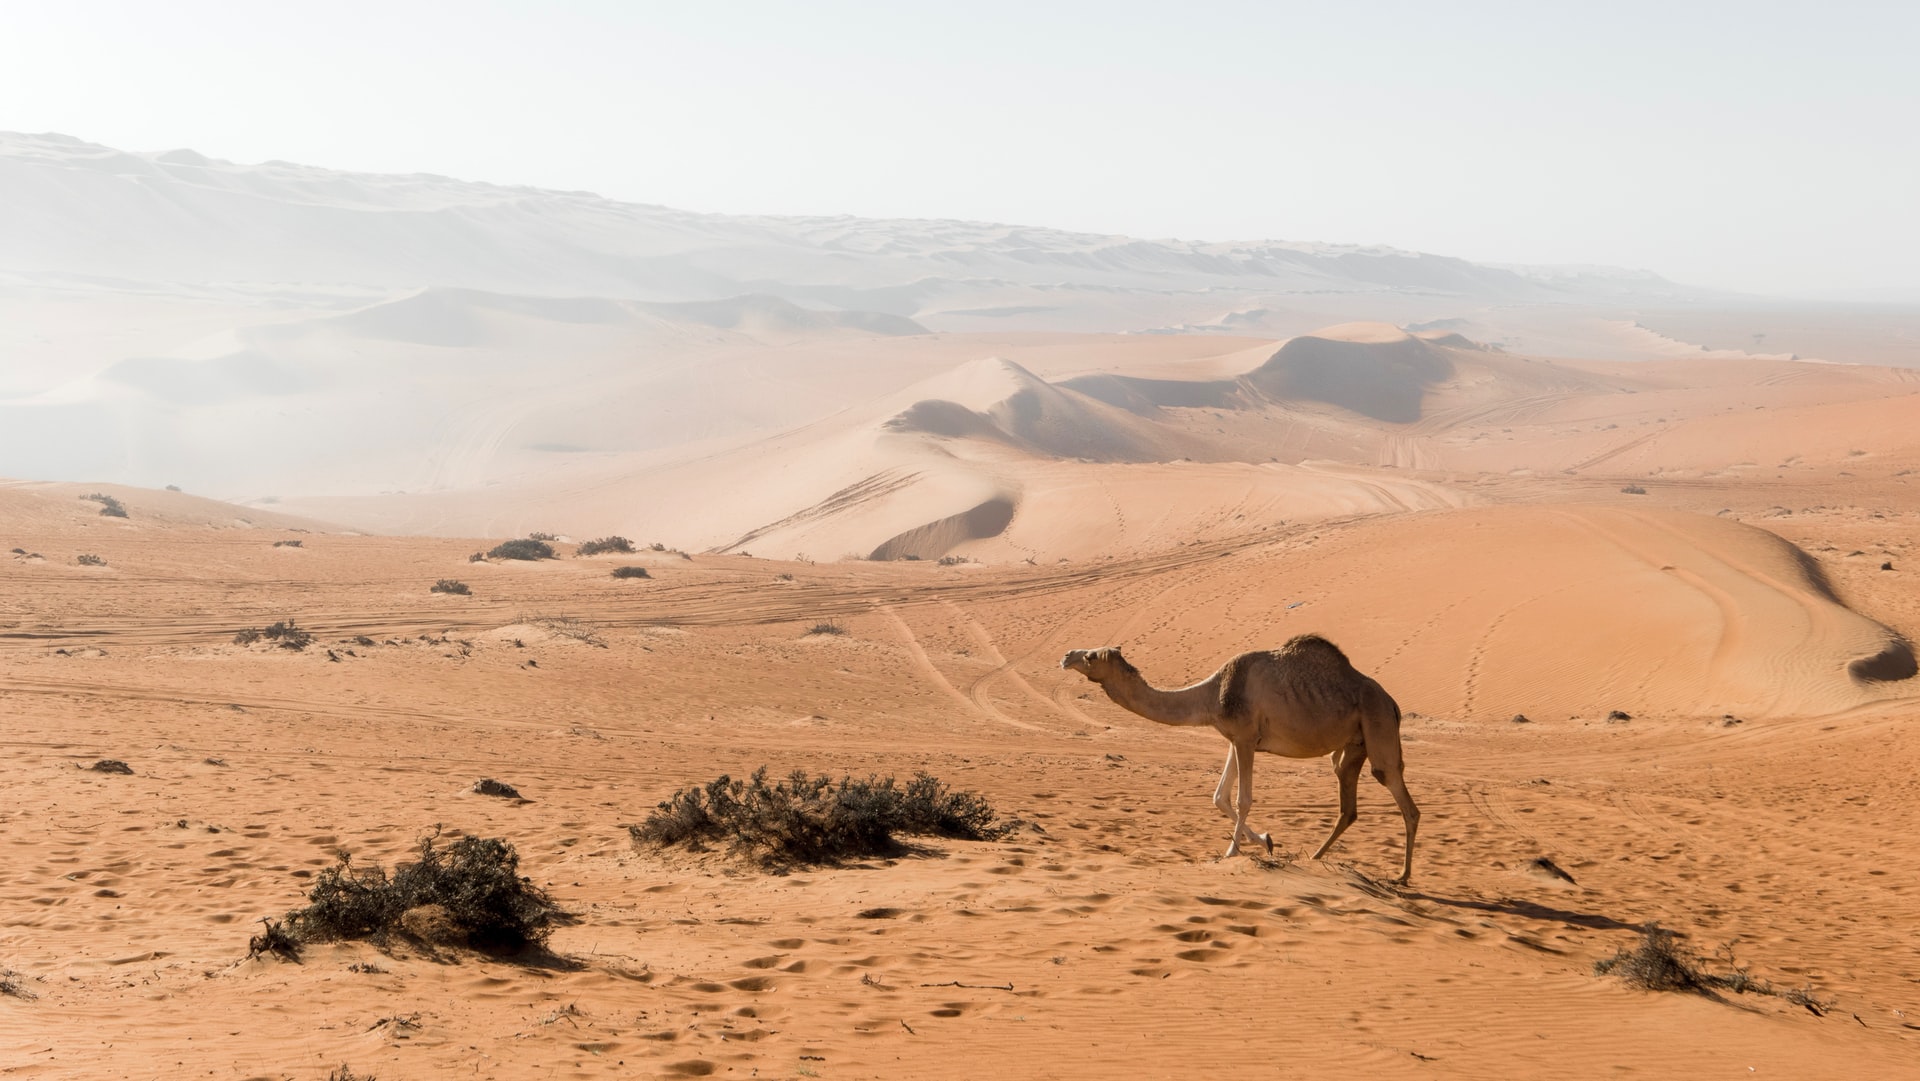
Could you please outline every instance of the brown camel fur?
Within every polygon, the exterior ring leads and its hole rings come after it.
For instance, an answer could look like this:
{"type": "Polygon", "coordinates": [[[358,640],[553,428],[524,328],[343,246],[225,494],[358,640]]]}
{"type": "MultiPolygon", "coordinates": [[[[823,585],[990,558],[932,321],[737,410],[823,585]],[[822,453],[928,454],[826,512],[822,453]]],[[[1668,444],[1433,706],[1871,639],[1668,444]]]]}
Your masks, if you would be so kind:
{"type": "Polygon", "coordinates": [[[1234,657],[1208,679],[1184,688],[1166,691],[1152,687],[1116,647],[1068,652],[1060,664],[1097,683],[1115,703],[1161,725],[1213,727],[1229,741],[1230,750],[1214,802],[1236,825],[1226,856],[1238,855],[1243,836],[1273,849],[1270,835],[1255,833],[1247,823],[1252,797],[1252,762],[1256,750],[1298,759],[1331,755],[1339,786],[1340,813],[1331,833],[1312,858],[1321,859],[1357,816],[1357,781],[1363,765],[1371,758],[1373,776],[1391,792],[1406,824],[1406,843],[1400,884],[1409,881],[1419,812],[1404,784],[1399,706],[1378,682],[1358,672],[1334,644],[1314,634],[1293,637],[1278,651],[1250,652],[1234,657]],[[1228,797],[1235,772],[1240,780],[1237,806],[1228,797]]]}

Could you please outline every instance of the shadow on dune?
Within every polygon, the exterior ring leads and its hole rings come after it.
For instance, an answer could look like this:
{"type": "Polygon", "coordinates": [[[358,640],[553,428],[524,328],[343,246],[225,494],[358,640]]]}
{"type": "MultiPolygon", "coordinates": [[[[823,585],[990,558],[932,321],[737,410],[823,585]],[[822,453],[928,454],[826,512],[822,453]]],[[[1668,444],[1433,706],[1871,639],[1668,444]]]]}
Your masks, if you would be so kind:
{"type": "Polygon", "coordinates": [[[1400,890],[1396,895],[1404,899],[1424,901],[1452,908],[1538,920],[1557,922],[1570,927],[1598,930],[1639,930],[1644,924],[1626,922],[1604,915],[1556,908],[1525,900],[1506,898],[1496,901],[1441,896],[1414,890],[1400,890]]]}

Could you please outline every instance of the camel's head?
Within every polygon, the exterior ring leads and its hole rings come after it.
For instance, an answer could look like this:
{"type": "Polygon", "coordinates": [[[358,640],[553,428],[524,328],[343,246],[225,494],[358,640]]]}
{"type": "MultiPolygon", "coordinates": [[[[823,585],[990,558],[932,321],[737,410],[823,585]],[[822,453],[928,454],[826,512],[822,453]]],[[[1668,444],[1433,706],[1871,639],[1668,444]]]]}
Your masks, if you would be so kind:
{"type": "Polygon", "coordinates": [[[1073,650],[1066,653],[1061,662],[1061,668],[1077,671],[1096,683],[1103,683],[1112,676],[1124,671],[1134,671],[1133,667],[1122,655],[1119,647],[1107,647],[1093,650],[1073,650]]]}

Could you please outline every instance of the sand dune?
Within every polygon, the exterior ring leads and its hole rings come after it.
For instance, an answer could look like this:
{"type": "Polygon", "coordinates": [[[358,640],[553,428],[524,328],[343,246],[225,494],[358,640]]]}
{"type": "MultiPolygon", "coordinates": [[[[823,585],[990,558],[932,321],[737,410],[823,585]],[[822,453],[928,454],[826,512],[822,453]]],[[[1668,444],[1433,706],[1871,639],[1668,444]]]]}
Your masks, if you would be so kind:
{"type": "Polygon", "coordinates": [[[1181,1077],[1269,1063],[1308,1077],[1905,1077],[1920,1033],[1907,940],[1919,863],[1903,833],[1916,810],[1920,529],[1920,390],[1891,313],[1850,334],[1818,320],[1752,333],[1663,282],[1615,272],[1496,267],[1370,248],[1152,242],[972,223],[732,218],[459,181],[115,151],[54,136],[0,137],[0,387],[0,470],[75,482],[0,481],[0,1071],[24,1077],[486,1077],[1181,1077]],[[1277,852],[1222,860],[1230,826],[1211,803],[1224,741],[1128,713],[1058,661],[1065,650],[1114,644],[1164,688],[1306,631],[1328,635],[1396,698],[1421,829],[1411,886],[1395,887],[1403,834],[1386,795],[1364,782],[1357,821],[1323,861],[1308,859],[1337,813],[1327,764],[1258,756],[1252,817],[1277,852]],[[933,775],[985,798],[1015,829],[991,841],[927,839],[892,855],[771,875],[722,855],[637,848],[628,831],[678,789],[757,770],[933,775]],[[303,904],[323,870],[404,862],[435,832],[502,838],[569,915],[542,952],[496,953],[394,939],[309,944],[300,963],[246,952],[259,921],[303,904]],[[1716,973],[1754,979],[1750,992],[1647,993],[1594,970],[1657,921],[1716,973]],[[539,530],[560,559],[476,559],[502,538],[539,530]],[[1896,362],[1886,368],[1782,359],[1811,342],[1896,362]],[[642,547],[582,558],[578,542],[615,533],[642,547]],[[246,634],[291,620],[312,642],[246,634]]]}
{"type": "MultiPolygon", "coordinates": [[[[466,562],[477,540],[302,534],[248,527],[179,493],[124,492],[131,520],[106,523],[68,488],[0,488],[9,546],[98,550],[107,567],[0,559],[0,706],[9,717],[0,902],[17,917],[1,935],[0,1057],[27,1076],[108,1076],[162,1060],[185,1072],[319,1078],[342,1063],[384,1076],[605,1072],[971,1076],[985,1070],[1081,1078],[1285,1057],[1304,1073],[1573,1077],[1610,1067],[1684,1078],[1761,1065],[1807,1077],[1899,1072],[1911,1056],[1911,986],[1882,945],[1904,931],[1914,860],[1886,837],[1911,801],[1913,680],[1869,682],[1848,668],[1892,637],[1832,597],[1866,589],[1886,619],[1920,620],[1920,593],[1747,524],[1631,504],[1479,507],[1275,527],[1271,520],[1126,558],[997,567],[647,555],[652,579],[615,581],[604,558],[515,565],[466,562]],[[1401,840],[1385,796],[1366,785],[1359,822],[1325,863],[1303,858],[1333,814],[1333,782],[1321,763],[1259,762],[1255,819],[1291,859],[1219,861],[1227,826],[1207,801],[1223,753],[1217,736],[1134,718],[1056,665],[1064,648],[1119,641],[1157,682],[1176,683],[1300,628],[1328,632],[1403,702],[1410,783],[1426,814],[1412,889],[1385,888],[1401,840]],[[764,765],[842,772],[930,770],[1033,824],[999,843],[941,842],[922,855],[773,877],[633,849],[623,828],[678,786],[764,765]],[[339,851],[391,865],[438,824],[513,841],[528,873],[579,918],[551,939],[556,962],[345,943],[309,948],[302,964],[244,957],[256,920],[291,908],[339,851]],[[1810,990],[1824,1017],[1778,997],[1647,994],[1590,973],[1646,919],[1681,930],[1702,953],[1731,938],[1754,977],[1810,990]],[[233,644],[233,630],[292,616],[321,636],[306,652],[233,644]],[[602,645],[551,632],[538,617],[563,611],[602,645]],[[482,775],[515,784],[524,802],[468,792],[482,775]],[[427,593],[445,575],[472,583],[467,598],[427,593]],[[78,769],[107,756],[128,762],[129,777],[78,769]],[[1227,1051],[1218,1038],[1223,1007],[1244,1029],[1227,1051]],[[1528,871],[1543,856],[1573,881],[1528,871]],[[824,618],[850,633],[803,636],[824,618]]],[[[1901,545],[1912,521],[1856,513],[1797,522],[1812,535],[1901,545]]],[[[1118,488],[1136,464],[1090,466],[1118,488]]]]}

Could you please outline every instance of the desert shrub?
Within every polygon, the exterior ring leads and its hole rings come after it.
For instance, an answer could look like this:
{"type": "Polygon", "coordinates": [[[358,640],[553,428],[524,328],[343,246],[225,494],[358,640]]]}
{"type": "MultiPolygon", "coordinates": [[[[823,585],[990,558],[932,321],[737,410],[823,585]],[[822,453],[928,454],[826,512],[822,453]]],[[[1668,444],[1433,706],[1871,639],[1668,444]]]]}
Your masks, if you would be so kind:
{"type": "Polygon", "coordinates": [[[329,1073],[327,1081],[378,1081],[375,1074],[357,1074],[348,1065],[344,1064],[329,1073]]]}
{"type": "Polygon", "coordinates": [[[559,538],[554,534],[538,531],[528,533],[528,539],[540,542],[554,542],[559,538]]]}
{"type": "Polygon", "coordinates": [[[613,569],[612,576],[616,578],[650,578],[650,574],[647,568],[640,566],[621,566],[613,569]]]}
{"type": "Polygon", "coordinates": [[[636,549],[631,541],[621,536],[614,535],[585,542],[579,545],[576,555],[586,557],[610,552],[626,554],[633,553],[636,549]]]}
{"type": "Polygon", "coordinates": [[[76,563],[85,566],[106,566],[106,561],[101,557],[95,554],[81,554],[76,557],[76,563]]]}
{"type": "Polygon", "coordinates": [[[1624,494],[1643,495],[1647,494],[1647,490],[1643,487],[1636,484],[1630,484],[1619,490],[1624,494]]]}
{"type": "Polygon", "coordinates": [[[487,558],[487,553],[480,551],[476,551],[468,557],[470,563],[480,563],[485,562],[487,558]]]}
{"type": "Polygon", "coordinates": [[[97,502],[101,505],[100,515],[121,518],[127,518],[128,514],[123,504],[116,498],[107,494],[97,492],[81,496],[81,500],[97,502]]]}
{"type": "Polygon", "coordinates": [[[165,491],[178,492],[182,491],[179,485],[169,484],[165,486],[165,491]]]}
{"type": "Polygon", "coordinates": [[[466,583],[456,580],[443,578],[430,587],[430,592],[435,593],[463,595],[471,595],[471,589],[466,583]]]}
{"type": "Polygon", "coordinates": [[[957,555],[946,555],[940,557],[937,562],[941,566],[951,566],[960,565],[972,562],[968,557],[957,555]]]}
{"type": "Polygon", "coordinates": [[[12,997],[24,1000],[32,1000],[39,997],[25,985],[25,978],[19,974],[10,970],[0,969],[0,996],[12,997]]]}
{"type": "Polygon", "coordinates": [[[298,628],[294,620],[290,619],[275,622],[262,630],[262,637],[276,641],[283,648],[294,650],[302,650],[312,643],[314,636],[309,632],[298,628]]]}
{"type": "Polygon", "coordinates": [[[489,558],[519,560],[538,560],[555,558],[554,550],[547,542],[532,538],[511,540],[501,543],[486,553],[489,558]]]}
{"type": "Polygon", "coordinates": [[[599,633],[598,627],[586,621],[570,616],[529,615],[524,614],[516,618],[516,622],[540,627],[554,634],[587,644],[604,648],[606,643],[599,633]]]}
{"type": "Polygon", "coordinates": [[[1641,940],[1631,948],[1620,948],[1614,955],[1594,963],[1595,975],[1614,975],[1634,986],[1652,991],[1691,991],[1710,993],[1717,991],[1782,997],[1819,1015],[1832,1004],[1815,996],[1811,986],[1778,992],[1768,980],[1754,978],[1747,967],[1737,964],[1731,941],[1719,949],[1727,969],[1724,974],[1711,971],[1695,954],[1678,941],[1678,935],[1651,922],[1642,929],[1641,940]]]}
{"type": "Polygon", "coordinates": [[[1691,952],[1680,944],[1676,934],[1651,922],[1643,928],[1641,940],[1631,949],[1622,946],[1613,956],[1595,962],[1595,975],[1614,975],[1639,988],[1657,991],[1690,990],[1708,986],[1691,952]]]}
{"type": "Polygon", "coordinates": [[[416,860],[399,866],[391,875],[379,866],[355,867],[347,855],[317,875],[306,907],[288,912],[285,923],[298,942],[389,937],[402,929],[402,917],[410,910],[433,904],[442,908],[453,931],[469,945],[511,947],[543,942],[562,914],[548,896],[528,879],[518,875],[518,855],[504,840],[466,836],[440,847],[437,835],[421,839],[416,860]]]}
{"type": "Polygon", "coordinates": [[[285,539],[273,541],[273,547],[291,547],[298,548],[303,547],[303,541],[299,539],[285,539]]]}
{"type": "Polygon", "coordinates": [[[648,550],[655,552],[676,555],[680,556],[681,558],[690,560],[692,556],[683,550],[670,547],[658,542],[653,542],[648,546],[648,550]]]}
{"type": "Polygon", "coordinates": [[[134,771],[128,764],[121,760],[103,759],[97,761],[88,768],[95,772],[125,775],[132,775],[134,771]]]}
{"type": "Polygon", "coordinates": [[[484,778],[473,785],[472,791],[479,794],[512,799],[518,799],[522,798],[519,792],[511,785],[489,778],[484,778]]]}
{"type": "Polygon", "coordinates": [[[272,954],[297,962],[300,954],[300,944],[287,930],[284,923],[279,923],[267,918],[262,918],[263,931],[249,939],[248,955],[250,959],[257,956],[272,954]]]}
{"type": "Polygon", "coordinates": [[[832,635],[839,636],[849,634],[848,630],[842,625],[832,621],[822,621],[814,624],[804,632],[803,637],[817,635],[832,635]]]}
{"type": "Polygon", "coordinates": [[[892,777],[833,780],[797,769],[784,781],[769,785],[764,766],[743,782],[723,776],[705,785],[683,788],[658,805],[643,823],[628,827],[635,843],[661,847],[677,845],[699,850],[713,844],[766,865],[832,863],[848,858],[891,854],[901,849],[896,835],[929,835],[963,839],[986,839],[1003,834],[987,801],[972,792],[955,792],[924,772],[902,787],[892,777]]]}
{"type": "Polygon", "coordinates": [[[239,645],[250,645],[263,639],[275,641],[283,648],[294,650],[303,650],[315,639],[311,632],[298,628],[294,620],[288,619],[274,623],[265,628],[247,628],[236,633],[232,641],[239,645]]]}

